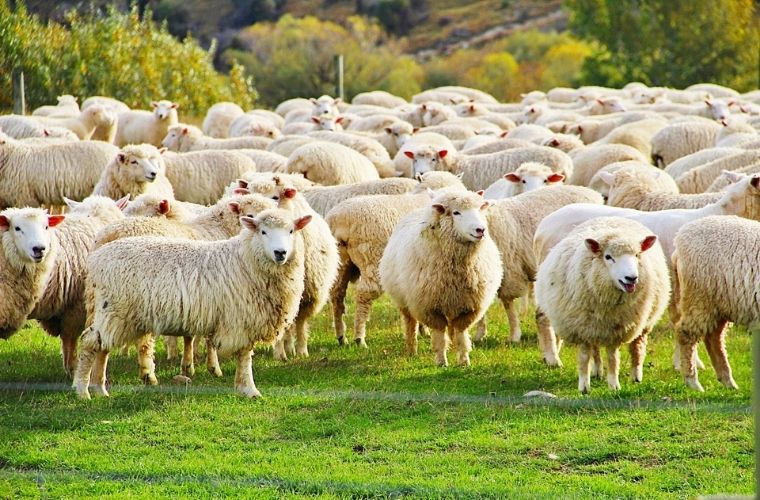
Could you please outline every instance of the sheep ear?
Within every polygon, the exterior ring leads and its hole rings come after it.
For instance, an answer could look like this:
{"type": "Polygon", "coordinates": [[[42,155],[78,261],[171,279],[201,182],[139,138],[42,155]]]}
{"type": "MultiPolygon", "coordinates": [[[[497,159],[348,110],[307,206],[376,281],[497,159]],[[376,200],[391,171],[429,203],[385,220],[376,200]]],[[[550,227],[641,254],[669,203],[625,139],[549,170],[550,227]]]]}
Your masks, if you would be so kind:
{"type": "Polygon", "coordinates": [[[65,217],[64,215],[48,215],[48,226],[50,227],[54,227],[58,225],[62,222],[64,221],[65,217]]]}
{"type": "Polygon", "coordinates": [[[552,174],[546,178],[549,183],[555,183],[560,182],[564,180],[565,176],[561,174],[552,174]]]}
{"type": "Polygon", "coordinates": [[[306,215],[304,216],[299,218],[294,221],[295,229],[297,231],[303,229],[312,219],[312,215],[306,215]]]}
{"type": "Polygon", "coordinates": [[[722,174],[723,176],[732,183],[735,183],[742,179],[742,175],[734,171],[724,170],[723,169],[722,174]]]}
{"type": "Polygon", "coordinates": [[[282,193],[283,197],[287,199],[291,199],[295,198],[297,194],[297,190],[294,188],[285,188],[282,193]]]}
{"type": "Polygon", "coordinates": [[[241,226],[251,231],[257,231],[259,227],[259,224],[254,218],[245,216],[240,217],[241,226]]]}
{"type": "Polygon", "coordinates": [[[421,110],[423,111],[427,111],[427,104],[422,104],[421,106],[421,110]]]}
{"type": "Polygon", "coordinates": [[[246,188],[242,188],[238,187],[233,190],[233,194],[236,195],[246,195],[251,194],[251,191],[250,190],[246,188]]]}
{"type": "Polygon", "coordinates": [[[335,119],[335,123],[338,124],[342,124],[344,117],[343,116],[339,116],[335,119]]]}
{"type": "Polygon", "coordinates": [[[158,106],[158,102],[154,101],[152,101],[151,104],[152,107],[155,108],[158,106]]]}
{"type": "Polygon", "coordinates": [[[445,208],[442,204],[434,204],[433,203],[432,208],[435,209],[437,213],[441,215],[444,214],[446,209],[445,208]]]}
{"type": "Polygon", "coordinates": [[[450,103],[453,104],[458,104],[457,100],[453,98],[449,98],[450,103]]]}
{"type": "Polygon", "coordinates": [[[641,251],[643,252],[649,249],[653,246],[657,239],[658,238],[654,235],[649,235],[651,236],[648,236],[642,241],[641,246],[641,251]]]}
{"type": "Polygon", "coordinates": [[[63,198],[64,202],[69,208],[73,210],[80,206],[83,203],[64,197],[63,198]]]}
{"type": "Polygon", "coordinates": [[[558,139],[554,138],[547,144],[551,147],[556,147],[560,145],[560,141],[558,139]]]}
{"type": "Polygon", "coordinates": [[[480,210],[482,211],[487,209],[493,205],[494,204],[493,200],[487,200],[480,206],[480,210]]]}
{"type": "Polygon", "coordinates": [[[608,172],[598,172],[599,176],[602,181],[609,186],[612,186],[613,182],[614,184],[615,175],[608,172]]]}
{"type": "Polygon", "coordinates": [[[478,190],[480,191],[476,191],[476,193],[477,195],[482,197],[484,195],[485,191],[483,190],[478,190]]]}
{"type": "Polygon", "coordinates": [[[597,98],[596,101],[598,104],[603,105],[605,104],[605,101],[603,99],[599,98],[597,98]]]}
{"type": "Polygon", "coordinates": [[[229,202],[228,205],[229,210],[234,214],[239,214],[241,213],[240,204],[237,202],[229,202]]]}
{"type": "Polygon", "coordinates": [[[751,185],[756,189],[760,189],[760,176],[754,175],[750,181],[750,185],[751,185]]]}
{"type": "Polygon", "coordinates": [[[318,117],[312,116],[311,119],[312,122],[316,124],[320,124],[320,121],[318,117]]]}
{"type": "Polygon", "coordinates": [[[122,211],[128,206],[131,194],[127,194],[127,195],[115,201],[116,206],[122,211]]]}
{"type": "Polygon", "coordinates": [[[170,106],[171,109],[177,109],[179,108],[179,104],[177,103],[172,103],[170,106]]]}
{"type": "Polygon", "coordinates": [[[48,129],[44,129],[43,132],[43,136],[45,137],[49,137],[50,135],[50,131],[48,129]]]}
{"type": "Polygon", "coordinates": [[[165,147],[161,147],[163,148],[159,148],[159,151],[158,149],[160,155],[163,155],[168,149],[165,147]]]}
{"type": "Polygon", "coordinates": [[[189,128],[187,127],[183,127],[182,130],[182,135],[188,135],[189,131],[189,128]]]}
{"type": "Polygon", "coordinates": [[[169,213],[170,209],[170,204],[169,200],[165,199],[164,199],[159,202],[159,213],[163,215],[165,215],[169,213]]]}
{"type": "Polygon", "coordinates": [[[242,179],[237,179],[237,183],[239,188],[248,188],[249,184],[246,180],[242,179]]]}
{"type": "Polygon", "coordinates": [[[503,177],[507,180],[514,183],[518,183],[521,181],[521,177],[517,174],[516,174],[512,172],[504,175],[503,177]]]}
{"type": "Polygon", "coordinates": [[[278,176],[273,176],[272,179],[276,186],[277,185],[281,185],[282,183],[281,178],[278,176]]]}
{"type": "Polygon", "coordinates": [[[601,247],[599,243],[595,240],[590,238],[586,239],[585,240],[585,244],[588,249],[593,253],[596,254],[600,253],[601,247]]]}
{"type": "Polygon", "coordinates": [[[414,159],[414,153],[411,151],[410,151],[406,150],[408,151],[404,151],[404,155],[411,159],[414,159]]]}
{"type": "Polygon", "coordinates": [[[6,216],[0,215],[0,231],[4,231],[8,230],[10,226],[10,222],[8,218],[6,216]]]}
{"type": "Polygon", "coordinates": [[[419,127],[414,127],[412,131],[412,134],[416,134],[420,129],[419,127]]]}
{"type": "Polygon", "coordinates": [[[117,153],[117,161],[120,163],[125,163],[126,159],[126,154],[122,152],[118,152],[120,153],[117,153]]]}
{"type": "Polygon", "coordinates": [[[447,150],[440,150],[438,153],[439,157],[441,158],[445,158],[447,156],[448,152],[447,150]]]}
{"type": "Polygon", "coordinates": [[[506,138],[509,132],[510,131],[504,131],[499,134],[500,139],[501,138],[506,138]]]}
{"type": "Polygon", "coordinates": [[[475,110],[475,106],[471,104],[469,107],[469,111],[472,112],[476,111],[475,110]]]}
{"type": "Polygon", "coordinates": [[[387,127],[383,130],[388,134],[392,134],[392,129],[389,127],[387,127]]]}

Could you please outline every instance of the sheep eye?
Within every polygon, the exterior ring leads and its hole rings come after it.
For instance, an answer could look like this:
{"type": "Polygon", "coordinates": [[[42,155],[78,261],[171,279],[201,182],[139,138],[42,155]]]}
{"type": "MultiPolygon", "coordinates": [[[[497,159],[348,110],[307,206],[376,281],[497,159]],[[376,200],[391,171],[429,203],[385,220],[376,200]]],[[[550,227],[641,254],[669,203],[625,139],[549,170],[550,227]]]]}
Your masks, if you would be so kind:
{"type": "Polygon", "coordinates": [[[15,231],[21,231],[20,227],[16,226],[15,229],[15,231]]]}
{"type": "Polygon", "coordinates": [[[138,162],[133,160],[132,162],[131,160],[131,164],[136,165],[138,164],[138,162]]]}
{"type": "Polygon", "coordinates": [[[291,234],[293,234],[293,230],[291,228],[290,233],[291,234]]]}
{"type": "Polygon", "coordinates": [[[460,215],[462,214],[458,211],[454,211],[453,214],[454,215],[460,215]]]}
{"type": "Polygon", "coordinates": [[[266,231],[262,230],[262,235],[266,235],[267,234],[266,231]]]}
{"type": "Polygon", "coordinates": [[[614,260],[611,255],[607,255],[606,254],[605,259],[610,261],[613,262],[614,262],[614,260]]]}
{"type": "Polygon", "coordinates": [[[524,180],[520,181],[524,184],[526,184],[526,181],[524,180]]]}
{"type": "Polygon", "coordinates": [[[277,201],[279,200],[279,196],[273,196],[272,198],[273,200],[277,201]]]}
{"type": "Polygon", "coordinates": [[[394,136],[398,137],[398,133],[393,133],[394,136]]]}

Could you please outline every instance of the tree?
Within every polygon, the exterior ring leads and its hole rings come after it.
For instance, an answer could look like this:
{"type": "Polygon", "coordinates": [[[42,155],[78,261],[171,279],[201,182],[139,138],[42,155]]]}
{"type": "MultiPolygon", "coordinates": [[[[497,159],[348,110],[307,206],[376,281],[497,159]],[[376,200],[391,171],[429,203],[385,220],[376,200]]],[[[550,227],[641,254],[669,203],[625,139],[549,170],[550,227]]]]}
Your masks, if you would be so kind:
{"type": "Polygon", "coordinates": [[[698,82],[713,82],[744,90],[757,87],[760,22],[752,0],[566,0],[572,29],[581,37],[598,42],[599,47],[584,63],[584,76],[588,83],[618,86],[630,81],[641,81],[649,85],[662,85],[682,88],[698,82]]]}

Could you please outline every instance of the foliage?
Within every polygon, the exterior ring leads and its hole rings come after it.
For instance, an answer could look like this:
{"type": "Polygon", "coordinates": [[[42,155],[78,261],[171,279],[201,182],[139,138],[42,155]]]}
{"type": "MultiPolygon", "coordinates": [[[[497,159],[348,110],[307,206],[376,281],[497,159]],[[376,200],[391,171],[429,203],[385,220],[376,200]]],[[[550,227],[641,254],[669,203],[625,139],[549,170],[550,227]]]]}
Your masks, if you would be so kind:
{"type": "Polygon", "coordinates": [[[216,101],[230,100],[249,108],[256,97],[251,80],[240,67],[234,67],[229,77],[216,73],[212,64],[213,50],[205,51],[190,36],[180,42],[169,34],[165,24],[159,26],[151,20],[149,11],[143,20],[139,20],[136,7],[124,15],[111,7],[104,16],[71,12],[66,17],[66,28],[53,22],[42,24],[21,5],[12,13],[7,0],[0,0],[0,89],[0,107],[9,107],[11,96],[10,71],[18,67],[24,69],[28,102],[31,107],[54,102],[57,94],[70,93],[83,99],[92,95],[108,95],[124,101],[130,106],[145,107],[152,100],[164,98],[178,102],[185,113],[199,114],[216,101]]]}
{"type": "Polygon", "coordinates": [[[760,43],[760,24],[752,0],[701,0],[679,1],[651,0],[567,0],[572,29],[581,37],[598,42],[600,47],[584,63],[584,76],[588,83],[618,86],[630,81],[640,81],[649,85],[661,85],[681,88],[700,82],[712,82],[726,85],[741,91],[756,88],[758,75],[758,47],[760,43]]]}
{"type": "Polygon", "coordinates": [[[402,47],[398,42],[387,38],[378,25],[364,18],[352,16],[347,19],[345,26],[308,16],[299,19],[286,14],[275,23],[258,23],[244,30],[239,34],[235,49],[226,51],[224,56],[237,58],[255,76],[262,101],[272,106],[286,99],[298,96],[316,96],[335,93],[334,54],[344,54],[344,82],[346,98],[350,98],[360,92],[377,89],[388,90],[407,98],[421,90],[422,73],[418,65],[411,57],[402,55],[402,47]]]}

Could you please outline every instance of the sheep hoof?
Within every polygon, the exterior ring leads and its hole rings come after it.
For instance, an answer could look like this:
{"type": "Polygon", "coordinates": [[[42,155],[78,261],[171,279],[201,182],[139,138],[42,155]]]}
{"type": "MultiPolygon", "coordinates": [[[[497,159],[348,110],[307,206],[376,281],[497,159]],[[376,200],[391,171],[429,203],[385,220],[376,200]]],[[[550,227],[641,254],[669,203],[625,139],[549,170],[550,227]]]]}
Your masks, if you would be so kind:
{"type": "Polygon", "coordinates": [[[563,366],[561,361],[560,358],[553,355],[545,355],[543,359],[547,366],[551,368],[559,368],[563,366]]]}
{"type": "Polygon", "coordinates": [[[185,376],[186,377],[193,377],[195,373],[195,370],[194,365],[190,364],[192,365],[182,365],[181,368],[181,375],[185,376]]]}
{"type": "Polygon", "coordinates": [[[364,339],[362,338],[355,338],[354,341],[358,347],[365,348],[366,350],[367,346],[367,345],[364,339]]]}
{"type": "Polygon", "coordinates": [[[83,387],[79,385],[75,385],[74,388],[76,392],[78,398],[84,400],[90,400],[91,396],[89,391],[87,387],[83,387]]]}
{"type": "Polygon", "coordinates": [[[339,336],[341,337],[337,337],[337,341],[339,346],[342,346],[346,345],[346,341],[344,336],[339,336]]]}
{"type": "Polygon", "coordinates": [[[239,394],[245,397],[253,399],[258,398],[262,396],[258,389],[254,387],[239,387],[238,390],[239,394]]]}
{"type": "Polygon", "coordinates": [[[728,380],[721,380],[721,383],[727,388],[733,390],[738,390],[739,388],[735,381],[734,382],[733,378],[729,378],[728,380]]]}
{"type": "Polygon", "coordinates": [[[158,383],[157,379],[154,374],[145,374],[147,375],[143,375],[142,380],[144,384],[144,385],[148,385],[153,386],[158,385],[158,383]]]}
{"type": "Polygon", "coordinates": [[[308,349],[304,348],[302,349],[297,350],[297,355],[303,357],[309,357],[308,349]]]}
{"type": "Polygon", "coordinates": [[[212,376],[217,377],[222,377],[223,375],[222,370],[217,366],[210,366],[206,368],[208,369],[208,371],[212,376]]]}
{"type": "Polygon", "coordinates": [[[109,393],[104,385],[90,385],[88,393],[91,391],[92,394],[96,396],[105,397],[109,397],[109,393]]]}
{"type": "Polygon", "coordinates": [[[699,392],[704,392],[704,388],[703,387],[695,376],[693,377],[685,377],[685,383],[688,388],[695,390],[699,392]]]}
{"type": "Polygon", "coordinates": [[[696,358],[696,368],[699,369],[705,369],[705,366],[701,359],[700,359],[698,355],[696,358]]]}

